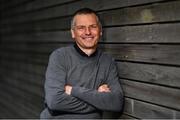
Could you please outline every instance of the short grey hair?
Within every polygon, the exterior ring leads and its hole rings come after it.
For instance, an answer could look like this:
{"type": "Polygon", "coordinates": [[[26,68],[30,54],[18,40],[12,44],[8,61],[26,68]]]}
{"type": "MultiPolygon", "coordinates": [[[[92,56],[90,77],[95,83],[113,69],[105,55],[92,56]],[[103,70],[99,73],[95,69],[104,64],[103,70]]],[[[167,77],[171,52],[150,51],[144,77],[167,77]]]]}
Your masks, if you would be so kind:
{"type": "Polygon", "coordinates": [[[93,10],[89,8],[83,8],[81,9],[80,9],[73,14],[71,22],[71,29],[73,29],[75,25],[75,16],[78,15],[86,14],[84,15],[88,14],[92,14],[96,15],[97,20],[98,24],[99,25],[101,30],[102,30],[102,25],[99,18],[98,14],[93,10]]]}

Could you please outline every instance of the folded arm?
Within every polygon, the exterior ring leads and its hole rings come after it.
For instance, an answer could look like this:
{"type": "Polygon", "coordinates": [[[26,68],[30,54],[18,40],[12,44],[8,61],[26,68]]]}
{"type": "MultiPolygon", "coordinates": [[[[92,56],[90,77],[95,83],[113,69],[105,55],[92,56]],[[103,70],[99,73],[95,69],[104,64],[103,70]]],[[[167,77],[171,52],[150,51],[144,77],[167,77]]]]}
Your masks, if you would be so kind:
{"type": "Polygon", "coordinates": [[[117,68],[114,62],[113,62],[110,67],[107,80],[106,79],[106,83],[100,86],[99,87],[97,90],[89,89],[84,87],[72,86],[67,86],[68,88],[68,90],[66,89],[67,94],[71,94],[71,95],[80,99],[87,102],[88,103],[92,105],[101,110],[108,111],[120,111],[122,110],[123,102],[123,94],[121,86],[119,82],[118,74],[117,69],[117,68]]]}

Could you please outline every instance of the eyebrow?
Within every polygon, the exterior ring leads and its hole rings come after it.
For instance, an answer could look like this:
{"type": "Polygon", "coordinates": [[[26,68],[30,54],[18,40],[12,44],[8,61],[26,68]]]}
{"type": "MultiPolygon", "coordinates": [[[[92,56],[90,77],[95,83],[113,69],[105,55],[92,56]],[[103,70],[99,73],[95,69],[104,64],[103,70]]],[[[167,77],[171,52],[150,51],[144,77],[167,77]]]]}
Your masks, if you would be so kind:
{"type": "MultiPolygon", "coordinates": [[[[95,25],[99,25],[97,24],[91,24],[89,25],[88,26],[95,25]]],[[[77,26],[85,26],[87,25],[74,25],[77,26]]]]}

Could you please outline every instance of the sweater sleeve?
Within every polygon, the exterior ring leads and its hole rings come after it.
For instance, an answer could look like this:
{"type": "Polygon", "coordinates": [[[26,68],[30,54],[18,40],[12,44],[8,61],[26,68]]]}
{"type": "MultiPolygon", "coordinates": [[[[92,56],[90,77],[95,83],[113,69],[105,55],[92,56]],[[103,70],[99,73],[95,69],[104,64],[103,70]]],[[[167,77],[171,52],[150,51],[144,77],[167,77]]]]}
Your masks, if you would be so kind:
{"type": "Polygon", "coordinates": [[[64,89],[66,76],[66,71],[65,67],[64,60],[65,59],[62,54],[60,54],[56,51],[51,54],[48,65],[46,73],[45,88],[45,100],[49,109],[51,112],[56,111],[64,113],[64,112],[75,113],[85,113],[92,112],[96,110],[96,108],[89,104],[77,98],[66,94],[64,89]]]}
{"type": "Polygon", "coordinates": [[[76,86],[72,88],[72,93],[71,91],[72,96],[76,97],[84,101],[85,101],[99,109],[105,111],[111,111],[118,112],[122,110],[123,105],[124,101],[122,89],[120,84],[118,74],[117,67],[114,60],[110,66],[107,79],[106,78],[106,83],[102,83],[104,84],[108,84],[108,85],[110,88],[111,92],[99,92],[96,90],[86,88],[82,87],[76,87],[76,86]]]}

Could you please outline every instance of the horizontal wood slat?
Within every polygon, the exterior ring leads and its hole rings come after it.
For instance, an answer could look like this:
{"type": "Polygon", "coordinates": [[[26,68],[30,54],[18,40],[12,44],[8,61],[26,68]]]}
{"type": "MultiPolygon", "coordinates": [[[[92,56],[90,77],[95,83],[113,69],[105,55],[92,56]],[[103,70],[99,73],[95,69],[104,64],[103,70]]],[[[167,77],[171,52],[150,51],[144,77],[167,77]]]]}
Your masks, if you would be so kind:
{"type": "Polygon", "coordinates": [[[180,67],[165,66],[159,65],[144,64],[140,63],[122,62],[118,62],[119,74],[120,77],[123,78],[124,78],[146,82],[150,83],[163,85],[171,87],[176,87],[180,89],[180,67]]]}
{"type": "Polygon", "coordinates": [[[127,44],[121,45],[123,44],[105,44],[101,49],[110,54],[118,60],[124,60],[142,62],[146,62],[163,64],[180,65],[179,60],[180,62],[180,56],[177,55],[180,54],[180,46],[178,45],[160,45],[156,44],[152,45],[142,45],[134,44],[136,45],[127,44]]]}
{"type": "Polygon", "coordinates": [[[76,0],[60,0],[62,1],[56,0],[50,1],[46,0],[42,0],[39,2],[36,0],[28,4],[15,9],[16,10],[10,10],[9,14],[8,11],[5,16],[11,16],[15,14],[26,12],[30,12],[29,13],[39,9],[46,8],[50,7],[48,11],[59,11],[54,13],[62,16],[73,14],[72,13],[78,9],[82,8],[83,7],[87,7],[92,8],[97,11],[108,9],[112,9],[124,7],[129,6],[133,6],[141,4],[149,4],[157,2],[166,1],[164,0],[154,0],[148,1],[150,0],[145,0],[130,2],[126,0],[120,0],[122,1],[116,0],[111,1],[101,0],[81,1],[77,1],[73,3],[69,4],[62,5],[58,5],[59,4],[65,3],[70,1],[74,1],[76,0]],[[52,7],[52,5],[56,5],[55,7],[52,7]]]}
{"type": "Polygon", "coordinates": [[[6,10],[4,13],[6,13],[2,15],[2,17],[6,17],[9,16],[9,17],[13,15],[16,15],[28,12],[37,10],[41,9],[45,8],[44,9],[48,7],[60,5],[59,6],[62,4],[64,4],[68,2],[74,1],[76,0],[52,0],[54,1],[46,0],[29,0],[29,3],[22,5],[17,8],[12,8],[9,10],[8,11],[7,7],[3,7],[7,9],[6,10]]]}
{"type": "Polygon", "coordinates": [[[172,1],[174,2],[170,2],[161,4],[156,4],[144,6],[127,8],[123,9],[109,11],[100,13],[101,18],[103,21],[105,26],[125,25],[131,24],[141,24],[165,22],[176,21],[180,20],[180,16],[178,14],[180,10],[180,1],[172,1]]]}
{"type": "Polygon", "coordinates": [[[28,82],[30,81],[29,79],[31,78],[26,78],[29,76],[25,77],[24,75],[26,74],[20,74],[14,75],[14,72],[9,70],[5,70],[1,73],[1,77],[2,76],[4,77],[2,81],[1,80],[2,84],[7,84],[7,85],[15,87],[20,90],[24,91],[24,92],[29,94],[32,95],[31,97],[32,99],[30,100],[34,99],[32,98],[33,95],[35,100],[35,97],[38,97],[36,96],[40,97],[44,94],[41,93],[43,93],[43,89],[42,84],[40,85],[36,85],[35,82],[36,84],[36,80],[40,81],[39,80],[43,81],[42,79],[32,79],[34,80],[34,84],[33,82],[28,82]],[[9,76],[11,77],[5,76],[2,75],[8,72],[6,71],[9,71],[9,76]]]}
{"type": "Polygon", "coordinates": [[[40,101],[34,98],[35,99],[33,100],[37,102],[33,104],[32,102],[32,98],[34,97],[30,96],[27,96],[29,95],[25,92],[21,92],[23,91],[12,86],[10,86],[7,84],[9,86],[8,90],[7,88],[8,87],[4,88],[6,86],[4,86],[0,84],[2,90],[3,88],[4,90],[5,91],[1,91],[0,94],[1,95],[3,99],[1,99],[1,102],[4,102],[6,105],[11,111],[8,112],[15,112],[15,116],[14,116],[10,114],[9,114],[8,118],[36,118],[40,115],[38,115],[39,111],[37,111],[39,106],[42,101],[40,99],[40,101]],[[17,111],[20,110],[21,110],[21,112],[17,111]],[[9,104],[6,103],[8,102],[9,104]]]}
{"type": "MultiPolygon", "coordinates": [[[[12,8],[16,8],[17,10],[17,6],[21,5],[28,2],[31,2],[33,0],[17,0],[19,1],[11,0],[3,0],[5,1],[1,0],[0,3],[1,5],[0,10],[4,12],[4,11],[9,10],[11,11],[12,8]]],[[[2,14],[3,16],[3,13],[2,14]]]]}
{"type": "MultiPolygon", "coordinates": [[[[1,61],[1,68],[4,69],[9,69],[13,71],[14,71],[18,72],[17,71],[31,75],[33,76],[31,77],[35,77],[40,78],[38,79],[40,80],[35,82],[39,84],[39,85],[43,83],[42,82],[40,79],[42,79],[42,76],[44,79],[44,76],[46,69],[47,66],[45,65],[37,64],[25,63],[11,60],[3,59],[1,61]]],[[[33,82],[33,79],[32,80],[33,82]]]]}
{"type": "Polygon", "coordinates": [[[2,42],[23,42],[21,43],[26,42],[37,42],[35,43],[40,42],[73,42],[70,32],[71,31],[55,31],[51,32],[38,32],[37,34],[31,33],[26,33],[22,36],[21,34],[18,34],[2,36],[3,39],[2,42]]]}
{"type": "MultiPolygon", "coordinates": [[[[4,68],[3,66],[2,68],[2,73],[6,73],[9,72],[9,74],[13,77],[13,83],[17,85],[21,85],[21,84],[25,86],[27,86],[27,88],[30,87],[33,89],[31,91],[31,89],[29,90],[30,92],[38,94],[40,96],[42,96],[42,85],[44,84],[45,76],[44,74],[41,76],[34,75],[33,73],[27,73],[21,70],[21,71],[19,70],[16,72],[13,71],[13,69],[8,69],[11,67],[4,68]]],[[[7,76],[2,74],[0,75],[4,78],[2,79],[6,79],[7,76]]],[[[16,69],[18,68],[17,66],[16,69]]],[[[11,80],[12,80],[12,79],[8,79],[11,80]]],[[[26,67],[25,65],[24,67],[26,67]]]]}
{"type": "Polygon", "coordinates": [[[167,108],[176,110],[180,111],[180,105],[179,107],[180,101],[179,102],[180,96],[180,89],[168,88],[161,86],[148,84],[132,81],[127,80],[123,80],[123,87],[125,95],[128,97],[145,101],[156,104],[167,107],[167,108]]]}
{"type": "Polygon", "coordinates": [[[167,108],[152,104],[140,101],[134,100],[135,99],[126,98],[126,104],[124,104],[129,106],[125,107],[127,109],[123,112],[126,113],[130,114],[128,115],[134,116],[138,118],[151,119],[167,119],[178,118],[178,116],[177,116],[180,112],[177,112],[173,110],[167,108]]]}
{"type": "MultiPolygon", "coordinates": [[[[178,12],[180,8],[180,1],[172,1],[174,2],[160,4],[156,4],[144,6],[142,6],[135,8],[134,7],[130,8],[119,9],[110,11],[106,11],[99,13],[101,18],[102,19],[105,26],[115,25],[134,24],[151,23],[158,22],[175,21],[180,20],[180,18],[178,14],[178,12]],[[163,13],[162,13],[158,11],[163,11],[163,13]],[[169,14],[167,17],[166,14],[169,14]]],[[[31,13],[19,16],[16,16],[12,18],[8,19],[3,19],[1,23],[4,24],[11,23],[15,24],[25,22],[29,22],[34,21],[47,19],[54,18],[62,16],[64,14],[68,15],[69,10],[67,9],[71,9],[72,11],[76,11],[74,10],[73,10],[72,6],[69,8],[66,5],[65,8],[60,7],[58,8],[51,9],[47,9],[43,11],[38,11],[34,13],[31,13]]],[[[74,9],[79,9],[80,8],[80,4],[79,7],[77,4],[78,8],[76,8],[74,9]]],[[[86,2],[83,6],[85,7],[86,2]]]]}
{"type": "Polygon", "coordinates": [[[176,24],[162,24],[144,25],[135,26],[119,27],[113,27],[105,29],[104,32],[103,42],[112,42],[119,43],[117,42],[124,43],[180,43],[180,39],[179,41],[180,35],[180,24],[178,23],[176,24]]]}

